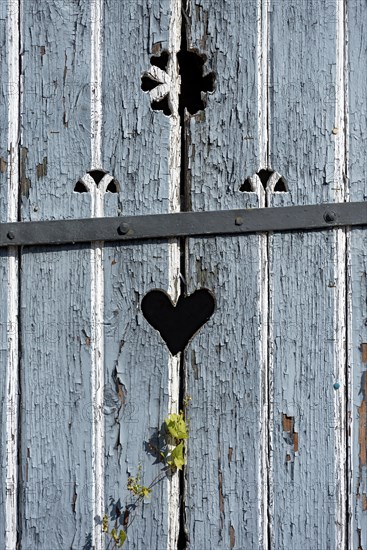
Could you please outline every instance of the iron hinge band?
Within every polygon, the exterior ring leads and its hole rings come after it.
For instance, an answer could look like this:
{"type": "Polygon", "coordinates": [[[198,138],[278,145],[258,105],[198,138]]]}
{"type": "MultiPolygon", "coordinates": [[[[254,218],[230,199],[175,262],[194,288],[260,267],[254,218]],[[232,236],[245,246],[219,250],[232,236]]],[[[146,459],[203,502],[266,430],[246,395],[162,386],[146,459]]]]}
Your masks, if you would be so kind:
{"type": "Polygon", "coordinates": [[[0,246],[51,245],[100,241],[117,241],[121,242],[139,240],[225,235],[241,235],[260,232],[280,232],[314,230],[321,230],[346,226],[360,226],[367,225],[367,202],[354,202],[350,203],[336,203],[316,205],[262,208],[200,212],[190,212],[137,216],[28,222],[0,223],[0,246]]]}

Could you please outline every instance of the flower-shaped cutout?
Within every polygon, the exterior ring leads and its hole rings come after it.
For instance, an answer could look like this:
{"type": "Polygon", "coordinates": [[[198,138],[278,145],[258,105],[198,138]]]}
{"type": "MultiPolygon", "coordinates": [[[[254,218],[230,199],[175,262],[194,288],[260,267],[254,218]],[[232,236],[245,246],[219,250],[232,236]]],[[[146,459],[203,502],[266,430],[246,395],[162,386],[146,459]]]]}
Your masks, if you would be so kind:
{"type": "Polygon", "coordinates": [[[187,50],[186,40],[184,39],[181,50],[177,53],[177,57],[181,86],[179,97],[175,99],[169,96],[174,88],[168,68],[169,56],[167,51],[162,52],[160,56],[155,56],[151,57],[151,66],[149,70],[142,75],[141,83],[142,91],[149,92],[153,110],[162,110],[167,116],[172,114],[172,105],[178,98],[178,109],[181,119],[185,114],[185,109],[191,116],[206,108],[206,94],[214,91],[215,74],[212,72],[204,74],[204,66],[207,59],[205,55],[193,50],[187,50]]]}

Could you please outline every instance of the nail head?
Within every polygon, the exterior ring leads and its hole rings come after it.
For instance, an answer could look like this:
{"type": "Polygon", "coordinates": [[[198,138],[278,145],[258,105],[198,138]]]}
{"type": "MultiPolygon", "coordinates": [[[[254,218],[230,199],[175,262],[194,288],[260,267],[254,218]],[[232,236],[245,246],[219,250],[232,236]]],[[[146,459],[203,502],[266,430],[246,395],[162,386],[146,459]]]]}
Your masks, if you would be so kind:
{"type": "Polygon", "coordinates": [[[120,235],[124,235],[128,233],[129,229],[129,225],[126,223],[124,222],[120,224],[118,228],[118,232],[120,235]]]}
{"type": "Polygon", "coordinates": [[[329,223],[335,221],[336,217],[335,213],[331,211],[326,211],[324,215],[324,220],[329,223]]]}

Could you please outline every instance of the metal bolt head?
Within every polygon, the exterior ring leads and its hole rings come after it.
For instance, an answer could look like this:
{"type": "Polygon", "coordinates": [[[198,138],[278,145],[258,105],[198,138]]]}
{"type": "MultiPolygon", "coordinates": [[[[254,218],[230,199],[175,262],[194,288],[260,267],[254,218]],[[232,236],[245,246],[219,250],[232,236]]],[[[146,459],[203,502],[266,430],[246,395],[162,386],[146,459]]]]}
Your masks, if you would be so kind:
{"type": "Polygon", "coordinates": [[[10,240],[13,240],[15,238],[15,234],[13,232],[9,231],[7,234],[7,238],[10,240]]]}
{"type": "Polygon", "coordinates": [[[324,215],[324,220],[328,223],[334,222],[336,218],[336,216],[334,212],[330,211],[326,211],[324,215]]]}
{"type": "Polygon", "coordinates": [[[235,225],[239,226],[243,224],[243,218],[241,217],[236,217],[235,220],[235,225]]]}
{"type": "Polygon", "coordinates": [[[120,224],[118,228],[118,232],[120,235],[124,235],[128,233],[129,229],[129,225],[126,223],[124,222],[120,224]]]}

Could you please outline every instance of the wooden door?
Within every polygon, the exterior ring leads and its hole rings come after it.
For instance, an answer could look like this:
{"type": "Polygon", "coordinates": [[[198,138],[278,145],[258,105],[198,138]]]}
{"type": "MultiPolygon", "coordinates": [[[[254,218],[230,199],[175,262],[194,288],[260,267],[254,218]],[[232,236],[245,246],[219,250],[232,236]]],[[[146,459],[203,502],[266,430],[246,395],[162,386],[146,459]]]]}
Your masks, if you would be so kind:
{"type": "MultiPolygon", "coordinates": [[[[103,531],[103,516],[109,517],[109,527],[126,533],[126,549],[334,550],[334,548],[367,549],[367,397],[366,375],[367,353],[367,240],[365,228],[144,241],[135,243],[99,242],[83,245],[11,247],[0,251],[1,302],[0,437],[0,548],[27,550],[114,548],[111,536],[103,531]],[[152,290],[165,292],[174,304],[204,288],[215,302],[215,311],[181,351],[170,351],[159,331],[149,323],[141,302],[152,290]],[[160,455],[165,419],[184,408],[189,428],[183,471],[166,471],[160,455]],[[139,473],[152,493],[137,502],[127,485],[139,473]]],[[[366,200],[367,41],[364,30],[367,7],[363,0],[66,0],[5,0],[0,3],[1,74],[0,133],[0,222],[83,218],[266,207],[285,206],[366,200]]]]}

